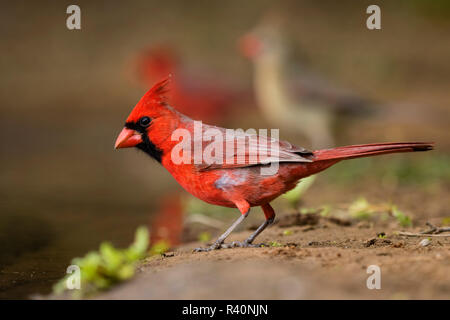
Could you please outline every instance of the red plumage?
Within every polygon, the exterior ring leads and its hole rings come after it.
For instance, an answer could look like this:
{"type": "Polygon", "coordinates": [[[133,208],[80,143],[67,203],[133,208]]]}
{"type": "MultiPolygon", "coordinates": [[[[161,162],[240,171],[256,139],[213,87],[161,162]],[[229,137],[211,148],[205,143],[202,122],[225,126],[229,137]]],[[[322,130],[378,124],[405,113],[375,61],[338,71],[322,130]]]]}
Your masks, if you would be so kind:
{"type": "MultiPolygon", "coordinates": [[[[184,189],[202,200],[215,205],[238,208],[245,218],[252,206],[262,206],[267,220],[252,236],[243,243],[237,245],[249,246],[254,239],[273,219],[275,214],[269,203],[276,198],[294,187],[300,179],[319,172],[342,160],[390,153],[432,150],[433,143],[414,142],[410,143],[386,143],[358,145],[319,150],[312,152],[285,141],[270,142],[267,138],[254,135],[235,136],[230,138],[235,142],[240,138],[244,138],[244,152],[239,153],[239,148],[234,148],[231,153],[225,152],[214,156],[221,157],[219,163],[195,162],[192,150],[195,143],[200,142],[202,151],[217,141],[192,138],[192,141],[179,150],[184,155],[187,151],[191,161],[179,164],[174,161],[172,151],[180,143],[171,139],[172,133],[177,129],[183,129],[194,137],[194,121],[171,107],[165,102],[163,94],[169,80],[167,79],[158,83],[144,95],[128,117],[125,127],[116,141],[116,148],[129,147],[138,147],[157,159],[172,175],[184,189]],[[278,171],[271,175],[261,175],[261,169],[275,163],[279,165],[278,171]],[[267,150],[266,154],[257,153],[262,149],[267,150]],[[150,118],[150,123],[143,121],[145,117],[150,118]]],[[[210,249],[221,248],[224,240],[241,219],[230,228],[210,249]]],[[[203,133],[211,129],[224,134],[226,129],[203,124],[203,133]]],[[[227,140],[225,137],[224,146],[227,140]]]]}

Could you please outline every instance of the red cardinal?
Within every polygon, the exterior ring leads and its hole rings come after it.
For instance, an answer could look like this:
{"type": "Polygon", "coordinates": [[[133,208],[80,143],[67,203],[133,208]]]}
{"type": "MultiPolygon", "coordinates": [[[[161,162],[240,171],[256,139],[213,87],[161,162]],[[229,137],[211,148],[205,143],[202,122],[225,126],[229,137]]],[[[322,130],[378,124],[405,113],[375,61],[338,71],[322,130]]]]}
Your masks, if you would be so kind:
{"type": "Polygon", "coordinates": [[[293,145],[285,141],[272,141],[268,147],[266,137],[254,135],[244,135],[246,139],[244,145],[237,140],[243,137],[238,135],[227,138],[226,129],[203,124],[202,133],[214,131],[223,134],[224,139],[219,142],[228,145],[230,138],[234,147],[230,151],[214,154],[222,160],[213,163],[203,160],[198,162],[195,146],[205,153],[218,138],[204,139],[193,133],[198,123],[168,105],[164,98],[168,78],[154,86],[142,97],[125,122],[125,126],[116,141],[115,148],[136,147],[155,159],[165,167],[185,190],[202,200],[212,204],[228,207],[235,207],[241,212],[241,216],[232,225],[213,245],[207,248],[197,248],[197,252],[236,246],[244,247],[257,246],[252,244],[255,238],[274,220],[275,214],[270,202],[295,186],[300,179],[319,172],[342,160],[362,157],[401,152],[425,151],[433,149],[433,143],[412,142],[406,143],[387,143],[358,145],[311,151],[293,145]],[[248,216],[251,206],[261,206],[265,215],[266,220],[246,241],[224,244],[225,238],[248,216]],[[180,132],[191,134],[192,141],[180,149],[179,138],[175,139],[173,134],[179,136],[180,132]],[[262,169],[274,164],[279,164],[278,170],[272,175],[262,174],[262,169]],[[188,160],[180,162],[177,154],[188,160]],[[263,154],[260,150],[266,150],[268,154],[263,154]]]}
{"type": "MultiPolygon", "coordinates": [[[[179,57],[175,49],[165,45],[156,45],[141,51],[133,63],[140,81],[148,88],[156,81],[170,74],[176,75],[170,85],[169,102],[180,111],[193,118],[223,124],[233,113],[237,111],[237,107],[242,105],[242,99],[250,98],[250,93],[242,92],[232,85],[223,81],[217,81],[217,74],[204,74],[199,77],[199,70],[192,71],[188,70],[179,57]],[[237,106],[236,102],[241,102],[237,106]]],[[[180,244],[184,211],[181,201],[181,197],[176,191],[165,196],[172,199],[161,203],[160,210],[155,213],[156,216],[151,223],[151,243],[164,240],[172,247],[180,244]]]]}

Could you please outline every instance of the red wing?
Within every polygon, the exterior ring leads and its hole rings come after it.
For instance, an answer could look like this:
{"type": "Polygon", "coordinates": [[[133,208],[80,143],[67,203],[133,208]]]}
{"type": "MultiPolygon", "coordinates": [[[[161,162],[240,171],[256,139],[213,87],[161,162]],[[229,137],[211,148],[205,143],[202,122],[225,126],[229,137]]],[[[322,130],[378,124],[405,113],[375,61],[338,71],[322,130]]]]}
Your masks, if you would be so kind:
{"type": "Polygon", "coordinates": [[[312,152],[300,147],[295,146],[286,141],[276,140],[266,136],[261,135],[240,133],[232,136],[223,134],[224,131],[218,128],[222,133],[222,138],[202,142],[203,160],[201,164],[197,164],[197,168],[202,171],[223,168],[236,168],[267,164],[275,162],[312,162],[312,152]]]}

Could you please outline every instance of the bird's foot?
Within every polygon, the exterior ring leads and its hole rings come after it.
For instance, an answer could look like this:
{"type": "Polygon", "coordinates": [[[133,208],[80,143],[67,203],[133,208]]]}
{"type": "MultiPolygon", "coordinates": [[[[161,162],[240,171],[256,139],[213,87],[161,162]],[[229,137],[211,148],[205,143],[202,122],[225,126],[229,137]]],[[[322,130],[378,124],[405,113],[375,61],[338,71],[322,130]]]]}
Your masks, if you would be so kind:
{"type": "Polygon", "coordinates": [[[237,247],[242,248],[257,248],[266,246],[268,246],[262,243],[258,244],[254,244],[247,241],[235,241],[228,244],[223,244],[222,243],[221,248],[233,248],[237,247]]]}
{"type": "Polygon", "coordinates": [[[192,251],[195,252],[206,252],[214,250],[217,250],[221,248],[224,244],[219,242],[215,242],[215,243],[208,247],[202,248],[203,247],[196,248],[192,251]]]}
{"type": "Polygon", "coordinates": [[[256,248],[268,246],[267,244],[262,243],[256,244],[250,243],[246,241],[234,241],[230,243],[215,243],[212,245],[208,247],[203,248],[199,247],[194,249],[193,252],[207,252],[220,249],[239,248],[256,248]]]}

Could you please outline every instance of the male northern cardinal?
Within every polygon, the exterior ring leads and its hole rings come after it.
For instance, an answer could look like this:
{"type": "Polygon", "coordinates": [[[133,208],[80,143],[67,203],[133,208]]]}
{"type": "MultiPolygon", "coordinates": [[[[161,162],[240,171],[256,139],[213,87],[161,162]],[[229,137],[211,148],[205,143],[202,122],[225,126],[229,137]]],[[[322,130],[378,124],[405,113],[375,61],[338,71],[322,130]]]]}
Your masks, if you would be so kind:
{"type": "Polygon", "coordinates": [[[206,251],[233,246],[248,247],[253,246],[254,239],[274,220],[275,214],[270,202],[295,186],[300,179],[319,172],[342,160],[390,153],[432,150],[433,143],[414,142],[404,143],[387,143],[358,145],[311,151],[293,145],[285,141],[275,141],[267,145],[267,138],[255,135],[243,134],[247,138],[254,138],[242,144],[241,136],[230,136],[233,148],[225,153],[216,152],[215,156],[221,159],[216,162],[197,161],[195,147],[204,153],[212,144],[219,142],[228,145],[226,129],[203,124],[201,135],[196,134],[197,123],[168,105],[163,96],[169,79],[165,79],[152,87],[141,99],[133,109],[115,143],[115,148],[137,147],[155,159],[167,169],[182,187],[193,195],[208,203],[228,207],[236,207],[242,214],[232,225],[214,244],[207,248],[198,248],[197,251],[206,251]],[[235,242],[229,245],[224,244],[224,240],[248,214],[251,206],[261,206],[265,215],[266,220],[252,235],[242,242],[235,242]],[[180,162],[174,155],[174,148],[179,148],[179,138],[175,139],[173,133],[188,133],[191,140],[182,149],[183,158],[187,154],[188,161],[180,162]],[[261,170],[272,164],[278,164],[278,170],[271,175],[263,174],[261,170]],[[211,139],[203,139],[203,133],[212,131],[220,133],[221,140],[216,136],[211,136],[211,139]],[[263,154],[260,150],[269,150],[263,154]]]}
{"type": "MultiPolygon", "coordinates": [[[[188,68],[177,52],[171,45],[157,44],[140,51],[134,61],[134,66],[133,70],[141,83],[147,88],[168,74],[176,75],[171,81],[171,86],[168,98],[169,102],[180,111],[192,118],[224,124],[242,105],[242,99],[247,100],[251,96],[249,92],[238,89],[234,83],[219,80],[216,74],[197,69],[191,71],[192,67],[188,68]]],[[[182,205],[181,195],[176,192],[172,192],[165,197],[173,199],[161,203],[160,210],[155,213],[155,217],[151,224],[151,243],[162,240],[166,241],[172,247],[180,244],[182,230],[179,228],[183,221],[185,210],[182,205]],[[180,205],[174,206],[174,202],[180,205]]]]}

